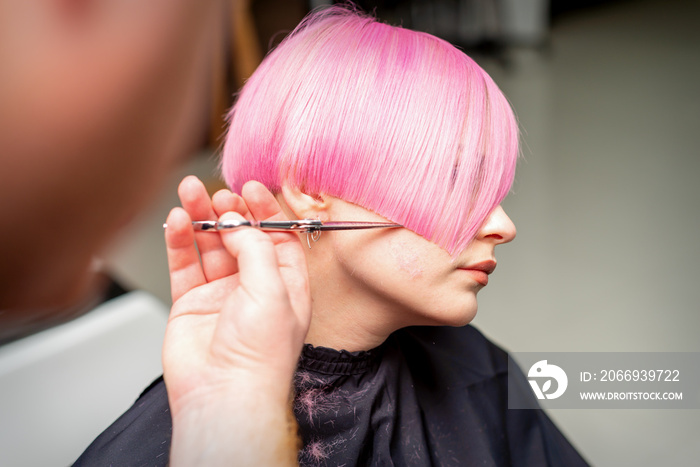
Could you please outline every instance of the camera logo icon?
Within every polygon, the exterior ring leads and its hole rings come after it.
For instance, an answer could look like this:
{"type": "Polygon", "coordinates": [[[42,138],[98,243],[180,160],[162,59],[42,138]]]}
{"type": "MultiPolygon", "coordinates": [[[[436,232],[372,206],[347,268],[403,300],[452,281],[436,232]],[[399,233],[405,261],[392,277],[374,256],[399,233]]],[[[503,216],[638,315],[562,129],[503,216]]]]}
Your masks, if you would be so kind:
{"type": "Polygon", "coordinates": [[[528,373],[528,380],[537,398],[541,400],[546,399],[555,399],[561,396],[565,391],[568,385],[568,379],[566,374],[563,369],[558,366],[552,364],[548,364],[546,360],[541,360],[532,365],[528,373]],[[556,390],[550,392],[552,384],[552,380],[556,381],[556,390]],[[544,380],[541,388],[538,382],[539,379],[544,380]]]}

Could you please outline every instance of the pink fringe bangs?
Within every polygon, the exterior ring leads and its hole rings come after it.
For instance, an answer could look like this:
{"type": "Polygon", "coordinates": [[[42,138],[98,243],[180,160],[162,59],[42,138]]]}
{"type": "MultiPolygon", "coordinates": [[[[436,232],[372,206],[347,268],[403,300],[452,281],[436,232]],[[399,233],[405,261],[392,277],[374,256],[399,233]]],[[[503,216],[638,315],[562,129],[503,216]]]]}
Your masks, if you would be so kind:
{"type": "Polygon", "coordinates": [[[505,97],[487,74],[475,62],[447,42],[426,34],[385,25],[370,17],[337,6],[311,15],[268,56],[244,86],[230,115],[230,126],[223,151],[222,172],[231,189],[238,192],[247,180],[258,180],[277,193],[283,182],[302,188],[307,194],[324,193],[360,205],[427,238],[454,255],[464,250],[493,210],[510,191],[518,155],[518,132],[516,119],[505,97]]]}

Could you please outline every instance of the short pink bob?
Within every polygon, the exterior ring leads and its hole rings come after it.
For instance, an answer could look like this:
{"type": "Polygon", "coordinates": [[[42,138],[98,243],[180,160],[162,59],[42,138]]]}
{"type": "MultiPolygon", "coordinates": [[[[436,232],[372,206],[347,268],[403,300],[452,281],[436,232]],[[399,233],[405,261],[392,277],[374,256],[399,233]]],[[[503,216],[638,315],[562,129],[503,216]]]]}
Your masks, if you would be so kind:
{"type": "Polygon", "coordinates": [[[493,209],[502,202],[512,185],[518,153],[518,132],[516,120],[508,102],[491,78],[470,58],[445,41],[427,34],[383,24],[370,17],[347,8],[333,7],[309,15],[265,60],[245,84],[230,115],[230,125],[223,152],[222,171],[227,184],[237,193],[247,180],[258,180],[276,194],[285,182],[309,194],[328,194],[362,206],[402,225],[442,247],[454,256],[466,248],[493,209]]]}

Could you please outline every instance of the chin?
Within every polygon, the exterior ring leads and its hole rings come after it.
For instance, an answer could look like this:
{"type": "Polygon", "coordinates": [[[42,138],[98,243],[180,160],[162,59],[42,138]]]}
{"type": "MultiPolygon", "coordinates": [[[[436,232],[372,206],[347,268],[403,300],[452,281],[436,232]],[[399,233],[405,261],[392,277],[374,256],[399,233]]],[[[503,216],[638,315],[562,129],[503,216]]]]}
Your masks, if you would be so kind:
{"type": "Polygon", "coordinates": [[[477,313],[477,306],[470,306],[459,309],[444,310],[439,313],[434,314],[430,316],[430,323],[425,324],[436,326],[441,326],[460,327],[465,326],[472,322],[477,313]]]}
{"type": "Polygon", "coordinates": [[[471,323],[476,316],[476,310],[475,312],[454,319],[449,322],[445,323],[445,325],[455,327],[460,327],[465,326],[471,323]]]}

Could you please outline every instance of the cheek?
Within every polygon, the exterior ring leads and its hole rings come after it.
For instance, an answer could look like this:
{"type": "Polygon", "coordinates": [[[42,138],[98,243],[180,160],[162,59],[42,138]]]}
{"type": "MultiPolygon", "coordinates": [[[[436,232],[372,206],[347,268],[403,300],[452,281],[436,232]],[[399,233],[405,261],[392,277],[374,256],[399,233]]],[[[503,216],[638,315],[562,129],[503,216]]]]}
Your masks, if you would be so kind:
{"type": "Polygon", "coordinates": [[[403,271],[408,274],[411,279],[416,279],[422,277],[424,270],[424,265],[419,254],[408,242],[397,239],[392,239],[389,249],[390,255],[399,270],[403,271]]]}

